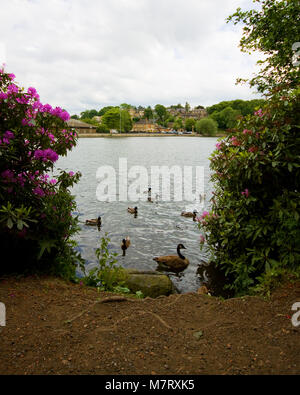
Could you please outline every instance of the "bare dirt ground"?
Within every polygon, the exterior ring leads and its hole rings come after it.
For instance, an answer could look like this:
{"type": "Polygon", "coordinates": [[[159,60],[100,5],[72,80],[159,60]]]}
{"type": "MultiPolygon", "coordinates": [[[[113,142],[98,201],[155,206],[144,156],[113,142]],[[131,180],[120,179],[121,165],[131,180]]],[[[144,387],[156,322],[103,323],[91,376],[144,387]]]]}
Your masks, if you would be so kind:
{"type": "Polygon", "coordinates": [[[176,374],[300,374],[300,327],[294,327],[291,322],[291,306],[296,302],[300,302],[300,282],[287,284],[276,290],[269,300],[258,297],[248,297],[224,300],[196,293],[140,300],[113,296],[96,290],[49,277],[31,277],[23,278],[8,277],[0,279],[0,301],[6,305],[6,327],[0,327],[0,374],[176,374]]]}

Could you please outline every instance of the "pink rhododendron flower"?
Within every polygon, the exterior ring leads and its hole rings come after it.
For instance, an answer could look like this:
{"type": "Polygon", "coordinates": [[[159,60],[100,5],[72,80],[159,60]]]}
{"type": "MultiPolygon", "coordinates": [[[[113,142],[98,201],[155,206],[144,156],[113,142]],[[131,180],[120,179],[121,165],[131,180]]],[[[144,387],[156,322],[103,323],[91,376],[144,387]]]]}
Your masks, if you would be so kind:
{"type": "Polygon", "coordinates": [[[14,139],[14,135],[13,132],[9,131],[7,131],[4,133],[4,137],[5,137],[9,139],[14,139]]]}
{"type": "Polygon", "coordinates": [[[257,110],[259,111],[254,112],[254,115],[256,115],[260,117],[262,117],[266,114],[262,112],[262,109],[257,110]]]}
{"type": "Polygon", "coordinates": [[[45,196],[45,194],[44,190],[40,187],[36,187],[33,191],[34,194],[41,197],[45,196]]]}
{"type": "Polygon", "coordinates": [[[249,193],[250,194],[248,189],[244,189],[246,190],[241,193],[241,194],[247,198],[249,197],[249,193]]]}
{"type": "Polygon", "coordinates": [[[35,96],[37,93],[36,89],[33,87],[29,87],[27,91],[27,93],[31,95],[31,96],[35,96]]]}
{"type": "Polygon", "coordinates": [[[232,145],[236,146],[240,146],[241,144],[237,139],[235,136],[230,139],[230,140],[232,144],[232,145]]]}
{"type": "Polygon", "coordinates": [[[202,219],[203,219],[208,216],[209,216],[209,212],[205,211],[204,211],[200,217],[202,219]]]}
{"type": "Polygon", "coordinates": [[[34,153],[34,158],[36,159],[40,159],[44,161],[50,160],[50,161],[54,162],[58,160],[58,154],[54,151],[52,149],[48,148],[49,149],[41,150],[36,150],[34,153]]]}
{"type": "Polygon", "coordinates": [[[71,171],[68,173],[70,177],[74,176],[75,173],[72,171],[71,171]]]}
{"type": "Polygon", "coordinates": [[[52,106],[49,104],[44,104],[46,105],[42,105],[40,109],[41,112],[46,112],[51,113],[52,109],[52,106]]]}
{"type": "Polygon", "coordinates": [[[19,88],[14,84],[10,84],[7,88],[7,92],[9,95],[14,93],[18,93],[19,92],[19,88]]]}
{"type": "Polygon", "coordinates": [[[248,151],[249,152],[254,153],[258,151],[258,147],[253,146],[249,148],[248,151]]]}
{"type": "Polygon", "coordinates": [[[248,135],[247,134],[251,135],[253,133],[252,130],[244,129],[243,132],[244,135],[248,135]]]}
{"type": "Polygon", "coordinates": [[[0,93],[0,100],[4,100],[8,98],[8,97],[7,93],[1,92],[0,93]]]}
{"type": "Polygon", "coordinates": [[[204,244],[205,240],[205,237],[202,235],[200,235],[200,243],[203,244],[204,244]]]}

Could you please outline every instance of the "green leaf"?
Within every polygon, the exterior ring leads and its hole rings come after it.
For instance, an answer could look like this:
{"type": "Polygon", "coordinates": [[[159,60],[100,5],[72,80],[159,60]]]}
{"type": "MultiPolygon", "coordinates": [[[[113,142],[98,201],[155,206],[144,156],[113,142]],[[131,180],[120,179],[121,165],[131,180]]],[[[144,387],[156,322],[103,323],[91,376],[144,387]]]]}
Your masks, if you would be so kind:
{"type": "Polygon", "coordinates": [[[17,221],[17,228],[20,230],[24,229],[23,228],[23,221],[19,219],[17,221]]]}
{"type": "Polygon", "coordinates": [[[13,226],[13,222],[11,218],[9,217],[7,221],[7,227],[10,229],[12,229],[13,226]]]}

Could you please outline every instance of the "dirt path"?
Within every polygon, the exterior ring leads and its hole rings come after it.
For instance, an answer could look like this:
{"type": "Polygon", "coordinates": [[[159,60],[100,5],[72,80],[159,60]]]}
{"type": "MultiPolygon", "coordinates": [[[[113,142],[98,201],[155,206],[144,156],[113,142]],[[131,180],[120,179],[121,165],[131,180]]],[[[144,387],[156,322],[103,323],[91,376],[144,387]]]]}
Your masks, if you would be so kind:
{"type": "Polygon", "coordinates": [[[23,279],[10,278],[0,279],[0,301],[6,305],[6,327],[0,327],[0,374],[274,374],[300,374],[300,327],[293,327],[290,317],[293,313],[290,307],[296,302],[300,302],[300,282],[286,285],[276,291],[268,301],[255,297],[248,297],[223,301],[213,297],[195,294],[173,295],[156,299],[134,300],[120,299],[106,303],[101,302],[110,294],[100,293],[95,290],[48,277],[41,278],[32,277],[23,279]]]}

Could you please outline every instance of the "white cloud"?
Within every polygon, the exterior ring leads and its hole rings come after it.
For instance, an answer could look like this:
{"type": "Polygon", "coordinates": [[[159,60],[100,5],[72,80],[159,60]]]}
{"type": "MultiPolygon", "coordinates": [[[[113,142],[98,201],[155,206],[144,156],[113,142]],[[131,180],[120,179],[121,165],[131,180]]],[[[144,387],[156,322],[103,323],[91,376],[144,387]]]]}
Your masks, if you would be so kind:
{"type": "Polygon", "coordinates": [[[225,20],[238,7],[253,6],[249,0],[100,0],[54,0],[50,1],[34,0],[0,0],[2,18],[0,27],[2,49],[1,53],[6,53],[7,70],[16,74],[18,82],[25,87],[36,86],[43,102],[62,106],[72,113],[92,108],[100,109],[103,105],[115,105],[126,102],[136,105],[153,105],[160,103],[167,105],[187,101],[194,105],[210,105],[222,100],[238,98],[250,99],[254,97],[249,88],[235,85],[236,77],[250,76],[254,69],[256,57],[240,53],[238,46],[241,35],[241,27],[226,25],[225,20]]]}

